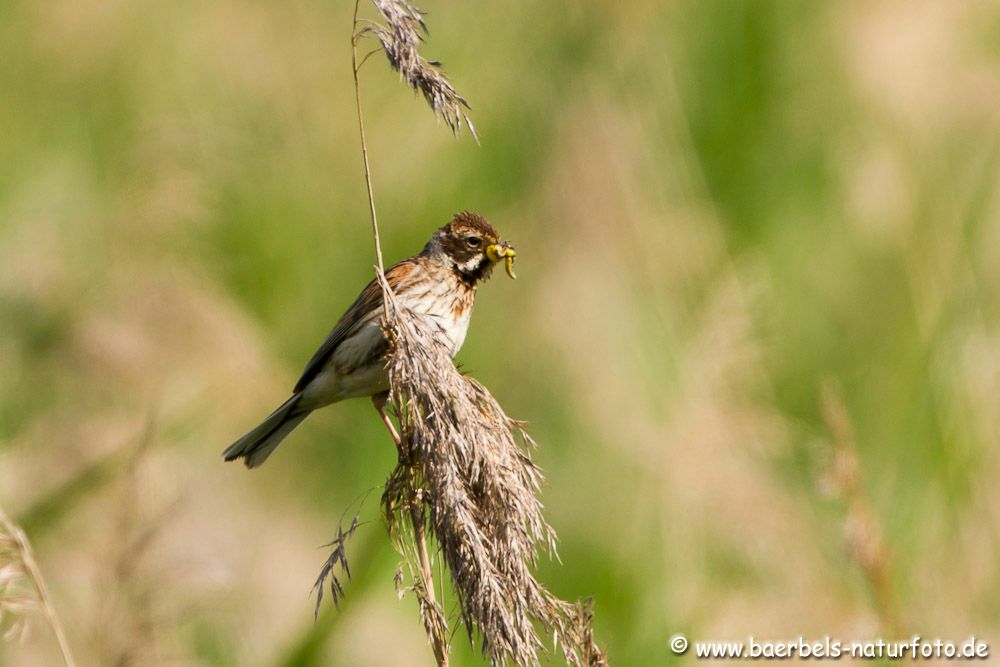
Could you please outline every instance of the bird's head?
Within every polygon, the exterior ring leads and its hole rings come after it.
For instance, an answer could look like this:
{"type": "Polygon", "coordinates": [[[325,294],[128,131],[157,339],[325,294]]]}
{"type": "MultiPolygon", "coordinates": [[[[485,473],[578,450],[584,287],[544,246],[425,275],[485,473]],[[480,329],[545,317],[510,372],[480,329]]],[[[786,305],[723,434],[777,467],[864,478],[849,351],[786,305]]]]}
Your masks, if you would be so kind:
{"type": "Polygon", "coordinates": [[[424,254],[444,263],[473,283],[488,278],[496,264],[503,261],[508,275],[514,279],[513,264],[516,253],[513,246],[501,240],[495,228],[481,216],[470,212],[463,212],[455,215],[451,221],[436,231],[424,250],[424,254]]]}

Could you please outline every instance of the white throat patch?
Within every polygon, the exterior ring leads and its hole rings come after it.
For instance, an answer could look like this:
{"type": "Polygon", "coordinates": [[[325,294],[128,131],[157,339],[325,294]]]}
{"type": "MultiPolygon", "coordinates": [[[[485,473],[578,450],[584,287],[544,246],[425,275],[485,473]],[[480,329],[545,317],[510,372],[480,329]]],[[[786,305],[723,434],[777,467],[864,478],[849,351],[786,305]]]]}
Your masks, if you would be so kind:
{"type": "Polygon", "coordinates": [[[457,268],[464,273],[468,274],[472,273],[481,267],[483,262],[488,260],[482,256],[477,256],[463,263],[456,263],[457,268]]]}

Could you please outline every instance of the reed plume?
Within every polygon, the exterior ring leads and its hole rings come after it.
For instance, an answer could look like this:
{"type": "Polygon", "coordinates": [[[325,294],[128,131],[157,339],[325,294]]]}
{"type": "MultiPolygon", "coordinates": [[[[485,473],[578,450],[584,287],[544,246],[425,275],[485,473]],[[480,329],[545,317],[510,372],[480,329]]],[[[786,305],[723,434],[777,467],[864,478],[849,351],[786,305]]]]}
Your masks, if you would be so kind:
{"type": "MultiPolygon", "coordinates": [[[[470,638],[481,637],[483,653],[497,666],[510,661],[519,665],[537,665],[545,645],[540,636],[551,636],[570,665],[604,665],[604,655],[592,640],[589,605],[564,602],[553,595],[532,575],[540,550],[555,554],[555,533],[542,516],[542,506],[537,496],[542,476],[526,449],[535,445],[521,423],[510,418],[482,384],[458,371],[439,332],[419,326],[419,320],[396,302],[386,284],[382,282],[389,308],[383,325],[391,350],[387,360],[392,402],[397,411],[407,449],[388,481],[382,502],[391,533],[397,534],[408,509],[418,504],[437,542],[458,597],[459,612],[470,638]]],[[[423,600],[421,608],[433,609],[423,600]]]]}
{"type": "Polygon", "coordinates": [[[76,667],[61,623],[52,606],[46,584],[35,559],[29,540],[24,531],[0,508],[0,623],[4,622],[6,616],[10,616],[12,621],[5,638],[24,635],[28,630],[28,614],[41,611],[56,638],[66,667],[76,667]]]}
{"type": "Polygon", "coordinates": [[[421,93],[433,111],[457,135],[463,123],[478,143],[478,135],[467,113],[471,109],[468,103],[441,72],[441,62],[426,59],[419,53],[427,27],[423,17],[425,13],[405,0],[373,0],[373,4],[382,18],[382,22],[368,21],[356,32],[355,39],[370,35],[378,41],[390,65],[413,90],[421,93]]]}
{"type": "MultiPolygon", "coordinates": [[[[607,665],[605,655],[592,639],[590,604],[561,601],[536,579],[532,571],[541,551],[555,556],[556,533],[543,518],[538,493],[543,477],[527,450],[535,445],[520,422],[510,418],[483,385],[458,371],[440,331],[420,326],[420,320],[397,302],[385,277],[364,124],[358,73],[367,58],[357,59],[359,38],[373,34],[395,69],[412,88],[421,91],[435,113],[456,133],[463,120],[475,138],[475,131],[465,112],[469,105],[438,71],[437,65],[418,54],[426,28],[422,12],[405,0],[372,0],[384,23],[359,20],[356,0],[352,38],[352,56],[357,114],[376,261],[376,275],[382,288],[384,311],[381,328],[390,346],[386,358],[391,402],[400,424],[400,434],[387,422],[398,451],[398,461],[385,486],[382,504],[389,532],[403,556],[412,584],[405,588],[402,567],[396,573],[397,589],[416,594],[424,629],[439,665],[447,665],[450,647],[447,615],[436,597],[428,530],[433,536],[457,595],[459,614],[471,642],[478,636],[484,654],[494,664],[538,665],[546,646],[541,637],[551,637],[567,662],[575,667],[607,665]]],[[[356,527],[356,518],[348,531],[339,530],[334,549],[316,584],[321,593],[327,576],[336,602],[343,590],[333,571],[338,566],[349,577],[343,543],[356,527]]]]}
{"type": "Polygon", "coordinates": [[[888,635],[897,634],[899,618],[892,583],[892,563],[881,526],[864,490],[861,465],[858,454],[854,430],[838,384],[829,379],[821,384],[820,406],[823,419],[830,435],[830,457],[821,481],[822,488],[844,504],[842,532],[849,557],[858,565],[871,592],[881,630],[888,635]]]}
{"type": "Polygon", "coordinates": [[[313,588],[317,596],[314,613],[317,619],[324,595],[324,589],[327,582],[329,582],[329,588],[335,607],[339,607],[339,602],[345,593],[342,581],[335,571],[339,568],[345,577],[349,579],[351,575],[348,561],[346,555],[346,543],[352,537],[359,527],[360,512],[353,517],[346,530],[340,524],[336,537],[325,547],[332,547],[331,552],[323,566],[313,588]]]}

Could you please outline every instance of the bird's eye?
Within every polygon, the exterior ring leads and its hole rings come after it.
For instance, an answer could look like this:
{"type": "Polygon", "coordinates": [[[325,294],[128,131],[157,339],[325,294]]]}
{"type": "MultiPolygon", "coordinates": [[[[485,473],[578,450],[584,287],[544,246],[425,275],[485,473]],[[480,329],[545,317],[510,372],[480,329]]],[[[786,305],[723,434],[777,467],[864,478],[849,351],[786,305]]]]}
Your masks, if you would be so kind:
{"type": "Polygon", "coordinates": [[[468,237],[466,241],[469,246],[474,248],[480,246],[482,242],[481,238],[472,236],[474,237],[468,237]]]}

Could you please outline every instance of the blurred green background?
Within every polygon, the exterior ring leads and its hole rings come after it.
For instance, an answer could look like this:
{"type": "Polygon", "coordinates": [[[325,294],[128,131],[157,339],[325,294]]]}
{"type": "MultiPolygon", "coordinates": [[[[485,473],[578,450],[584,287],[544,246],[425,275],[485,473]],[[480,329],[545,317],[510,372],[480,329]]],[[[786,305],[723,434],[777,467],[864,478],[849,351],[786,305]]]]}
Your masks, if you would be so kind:
{"type": "MultiPolygon", "coordinates": [[[[900,636],[1000,639],[1000,234],[1000,5],[984,2],[603,1],[427,3],[430,36],[426,48],[470,102],[483,145],[452,137],[378,56],[365,65],[363,80],[375,184],[387,261],[410,255],[457,209],[480,211],[519,247],[518,282],[497,278],[483,288],[460,362],[492,390],[510,413],[529,422],[548,481],[543,497],[564,564],[542,563],[539,576],[565,599],[594,596],[596,634],[616,666],[691,663],[668,652],[668,637],[683,630],[693,639],[869,637],[886,632],[885,597],[900,636]],[[857,516],[829,478],[833,430],[823,411],[822,383],[831,382],[856,444],[861,499],[871,513],[861,533],[883,533],[888,590],[878,591],[857,550],[857,516]]],[[[394,463],[394,451],[367,401],[351,401],[316,414],[257,472],[221,463],[220,451],[283,400],[309,356],[373,271],[349,70],[350,2],[5,0],[0,9],[0,501],[29,531],[74,649],[86,665],[425,665],[433,662],[410,597],[398,602],[391,582],[398,560],[377,517],[378,490],[394,463]],[[354,575],[339,613],[325,607],[315,625],[309,591],[344,510],[367,492],[363,526],[348,548],[354,575]]],[[[26,642],[0,644],[2,665],[55,665],[54,642],[41,624],[26,642]]],[[[483,663],[458,630],[454,665],[483,663]]]]}

